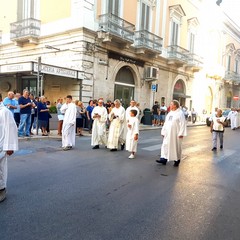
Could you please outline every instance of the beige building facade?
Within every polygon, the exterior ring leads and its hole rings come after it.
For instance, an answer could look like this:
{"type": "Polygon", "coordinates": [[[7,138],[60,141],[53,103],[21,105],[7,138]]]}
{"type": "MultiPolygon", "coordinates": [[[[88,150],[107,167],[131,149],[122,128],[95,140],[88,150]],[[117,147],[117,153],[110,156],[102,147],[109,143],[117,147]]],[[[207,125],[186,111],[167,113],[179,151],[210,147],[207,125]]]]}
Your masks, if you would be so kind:
{"type": "Polygon", "coordinates": [[[132,98],[140,103],[142,109],[151,108],[154,101],[165,102],[168,106],[173,98],[178,100],[190,109],[194,107],[199,113],[205,110],[210,113],[214,107],[238,107],[240,77],[239,73],[240,41],[240,29],[215,3],[205,0],[99,0],[66,0],[60,5],[58,1],[36,0],[27,0],[9,1],[4,0],[6,8],[0,10],[0,29],[1,33],[0,56],[0,90],[4,96],[10,90],[21,92],[25,87],[36,95],[45,95],[53,103],[58,98],[70,94],[86,103],[91,99],[103,97],[105,101],[119,98],[126,107],[132,98]]]}

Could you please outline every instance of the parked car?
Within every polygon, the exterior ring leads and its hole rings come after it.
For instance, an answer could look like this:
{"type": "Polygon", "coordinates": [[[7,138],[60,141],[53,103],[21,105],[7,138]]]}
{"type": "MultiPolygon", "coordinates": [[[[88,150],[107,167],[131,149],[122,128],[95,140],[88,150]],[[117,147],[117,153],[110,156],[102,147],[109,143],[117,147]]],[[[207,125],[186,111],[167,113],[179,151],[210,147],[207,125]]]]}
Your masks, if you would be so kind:
{"type": "MultiPolygon", "coordinates": [[[[231,110],[232,109],[230,109],[226,108],[228,109],[223,109],[223,111],[222,115],[225,117],[229,116],[228,115],[231,110]]],[[[209,116],[206,118],[206,122],[207,126],[210,126],[211,124],[211,116],[209,116]]],[[[227,121],[227,125],[224,127],[229,127],[230,125],[230,120],[225,120],[227,121]]]]}

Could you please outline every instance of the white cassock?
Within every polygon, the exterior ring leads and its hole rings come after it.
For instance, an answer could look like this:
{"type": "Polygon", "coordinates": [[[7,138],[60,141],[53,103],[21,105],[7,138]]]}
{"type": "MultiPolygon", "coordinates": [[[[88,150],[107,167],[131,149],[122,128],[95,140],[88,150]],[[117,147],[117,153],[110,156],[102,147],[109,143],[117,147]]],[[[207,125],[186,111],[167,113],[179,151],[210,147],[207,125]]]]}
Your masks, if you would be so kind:
{"type": "Polygon", "coordinates": [[[138,141],[133,139],[136,134],[139,134],[139,121],[137,117],[130,117],[128,120],[127,132],[126,139],[126,150],[130,152],[137,152],[137,145],[138,141]]]}
{"type": "Polygon", "coordinates": [[[118,108],[114,107],[110,113],[109,116],[110,124],[109,133],[108,137],[107,148],[112,149],[118,148],[119,143],[121,144],[125,144],[124,129],[125,123],[124,125],[125,117],[125,109],[121,106],[118,108]]]}
{"type": "Polygon", "coordinates": [[[60,110],[64,115],[63,125],[62,130],[62,147],[64,147],[71,146],[71,147],[75,146],[75,137],[76,119],[76,105],[73,103],[66,103],[64,104],[63,104],[60,110]]]}
{"type": "Polygon", "coordinates": [[[130,110],[136,110],[137,112],[136,118],[137,117],[138,119],[139,115],[139,109],[135,106],[131,107],[130,105],[126,110],[126,115],[125,113],[126,117],[125,115],[126,119],[126,122],[130,117],[130,110]]]}
{"type": "Polygon", "coordinates": [[[94,121],[93,122],[92,132],[91,145],[93,146],[100,145],[107,145],[106,126],[107,116],[108,118],[107,109],[103,106],[97,106],[93,109],[91,117],[94,121]],[[97,114],[101,116],[100,118],[94,118],[94,115],[97,114]]]}
{"type": "Polygon", "coordinates": [[[238,127],[240,127],[240,112],[238,110],[238,117],[237,115],[238,121],[238,127]]]}
{"type": "Polygon", "coordinates": [[[6,188],[7,180],[7,156],[6,151],[10,150],[14,151],[18,150],[18,131],[13,115],[5,106],[1,105],[0,106],[0,190],[6,188]]]}
{"type": "Polygon", "coordinates": [[[177,110],[169,112],[166,117],[165,122],[161,131],[161,135],[165,136],[164,137],[161,149],[161,158],[164,158],[168,160],[181,160],[182,148],[182,138],[179,138],[179,136],[187,136],[186,120],[183,112],[181,109],[177,109],[177,110]]]}
{"type": "Polygon", "coordinates": [[[238,117],[237,119],[238,113],[235,111],[230,111],[227,118],[230,119],[231,129],[234,129],[238,127],[237,124],[238,126],[238,117]]]}

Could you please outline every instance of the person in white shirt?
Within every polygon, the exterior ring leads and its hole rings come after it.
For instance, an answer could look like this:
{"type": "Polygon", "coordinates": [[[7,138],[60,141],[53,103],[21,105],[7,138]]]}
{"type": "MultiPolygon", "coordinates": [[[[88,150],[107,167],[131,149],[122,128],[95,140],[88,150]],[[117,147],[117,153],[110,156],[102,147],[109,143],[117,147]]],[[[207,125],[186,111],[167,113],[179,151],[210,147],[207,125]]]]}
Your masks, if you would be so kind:
{"type": "Polygon", "coordinates": [[[137,147],[139,132],[139,122],[137,117],[137,110],[133,109],[129,111],[129,116],[127,124],[127,128],[126,143],[126,150],[132,153],[131,154],[129,157],[129,159],[131,159],[135,158],[135,154],[137,151],[137,147]]]}
{"type": "Polygon", "coordinates": [[[6,197],[7,177],[7,156],[13,155],[14,151],[18,150],[18,132],[17,128],[12,112],[10,112],[2,103],[1,105],[2,99],[1,93],[0,96],[0,202],[4,201],[6,197]]]}
{"type": "Polygon", "coordinates": [[[232,130],[235,130],[238,126],[238,113],[235,108],[232,108],[228,115],[227,119],[230,119],[231,127],[232,130]]]}
{"type": "Polygon", "coordinates": [[[137,111],[137,113],[136,117],[138,118],[139,114],[139,110],[137,106],[136,105],[136,101],[135,100],[131,100],[130,105],[126,110],[125,117],[126,115],[126,122],[130,117],[130,110],[134,110],[133,109],[137,111]]]}
{"type": "Polygon", "coordinates": [[[115,106],[111,111],[109,114],[109,118],[110,124],[108,140],[107,144],[107,148],[111,149],[109,150],[112,151],[117,151],[119,145],[121,145],[121,150],[123,150],[125,145],[124,128],[125,124],[125,110],[121,105],[120,100],[116,99],[114,102],[115,106]]]}
{"type": "Polygon", "coordinates": [[[76,118],[76,106],[73,102],[72,104],[72,96],[70,95],[69,94],[66,98],[66,103],[63,104],[60,110],[64,115],[63,125],[62,130],[62,147],[64,151],[72,149],[75,145],[75,138],[76,118]]]}
{"type": "Polygon", "coordinates": [[[212,134],[213,146],[212,151],[216,151],[217,149],[217,138],[219,138],[220,144],[220,149],[223,149],[223,139],[224,127],[225,127],[227,123],[226,120],[227,120],[226,117],[222,116],[222,110],[218,108],[216,116],[212,118],[212,121],[210,127],[210,131],[212,134]]]}
{"type": "Polygon", "coordinates": [[[164,124],[167,111],[167,107],[166,107],[164,102],[163,101],[160,107],[160,117],[159,115],[160,123],[159,122],[160,126],[164,126],[162,125],[164,124]]]}
{"type": "Polygon", "coordinates": [[[161,149],[161,155],[160,160],[156,160],[157,163],[162,163],[160,164],[166,165],[167,161],[174,160],[174,167],[178,167],[180,163],[182,155],[182,145],[183,137],[188,135],[187,134],[186,123],[185,117],[183,112],[180,108],[180,104],[177,100],[173,100],[170,105],[170,109],[171,111],[167,114],[165,122],[161,131],[161,135],[163,136],[163,141],[161,149]]]}
{"type": "Polygon", "coordinates": [[[92,113],[91,112],[91,117],[93,120],[92,132],[91,145],[94,147],[91,149],[99,149],[99,145],[107,145],[106,126],[107,116],[108,118],[107,110],[103,105],[103,101],[104,100],[100,99],[98,101],[98,106],[94,107],[92,113]]]}

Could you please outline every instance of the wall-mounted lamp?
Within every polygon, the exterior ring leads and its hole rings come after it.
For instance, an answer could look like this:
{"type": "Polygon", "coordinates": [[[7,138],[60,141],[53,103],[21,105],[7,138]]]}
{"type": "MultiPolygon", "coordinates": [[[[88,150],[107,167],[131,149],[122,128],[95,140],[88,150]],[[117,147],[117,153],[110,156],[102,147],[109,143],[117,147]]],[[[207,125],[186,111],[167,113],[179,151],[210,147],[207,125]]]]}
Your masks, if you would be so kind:
{"type": "Polygon", "coordinates": [[[59,51],[60,51],[60,48],[57,48],[49,45],[45,45],[45,48],[49,49],[53,49],[59,51]]]}

